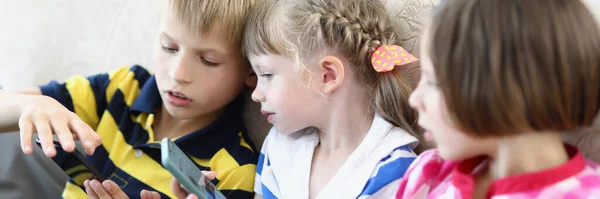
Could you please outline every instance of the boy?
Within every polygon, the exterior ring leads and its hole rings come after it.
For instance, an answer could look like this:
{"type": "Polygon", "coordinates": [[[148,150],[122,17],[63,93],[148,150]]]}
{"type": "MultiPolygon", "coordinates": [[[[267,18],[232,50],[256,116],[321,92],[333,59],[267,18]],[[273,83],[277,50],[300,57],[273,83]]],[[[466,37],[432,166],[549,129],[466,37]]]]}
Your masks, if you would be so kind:
{"type": "MultiPolygon", "coordinates": [[[[175,197],[170,189],[171,174],[161,167],[159,141],[168,136],[187,154],[191,157],[200,169],[216,171],[217,175],[214,183],[229,198],[252,198],[257,156],[244,128],[241,115],[242,100],[240,93],[244,86],[253,86],[256,80],[241,50],[241,34],[248,13],[255,0],[169,0],[169,5],[163,14],[154,56],[155,76],[139,66],[122,68],[107,74],[102,74],[89,77],[74,76],[63,83],[52,82],[46,85],[17,93],[0,91],[0,109],[7,110],[4,117],[0,119],[0,131],[5,132],[19,128],[21,132],[21,143],[24,153],[32,153],[32,133],[37,131],[46,155],[50,157],[57,155],[52,143],[52,134],[56,134],[64,150],[69,152],[75,149],[73,138],[80,139],[90,160],[108,180],[101,184],[96,180],[86,184],[94,190],[87,190],[90,197],[97,197],[102,194],[115,193],[139,199],[141,190],[145,189],[159,192],[162,197],[175,197]]],[[[86,197],[81,184],[74,184],[88,175],[82,174],[69,180],[63,193],[63,198],[79,198],[86,197]]],[[[69,161],[60,164],[68,165],[69,161]]]]}

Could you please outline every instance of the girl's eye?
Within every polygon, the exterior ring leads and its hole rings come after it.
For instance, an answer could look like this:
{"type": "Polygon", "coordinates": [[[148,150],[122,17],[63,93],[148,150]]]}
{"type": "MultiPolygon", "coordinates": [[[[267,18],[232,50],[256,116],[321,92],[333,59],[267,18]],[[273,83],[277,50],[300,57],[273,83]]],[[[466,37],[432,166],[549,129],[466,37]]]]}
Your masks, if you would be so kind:
{"type": "Polygon", "coordinates": [[[271,79],[273,75],[268,73],[264,73],[260,75],[259,76],[264,78],[268,80],[270,80],[271,79]]]}
{"type": "Polygon", "coordinates": [[[437,87],[438,85],[436,82],[432,81],[427,81],[427,83],[428,85],[433,87],[437,87]]]}

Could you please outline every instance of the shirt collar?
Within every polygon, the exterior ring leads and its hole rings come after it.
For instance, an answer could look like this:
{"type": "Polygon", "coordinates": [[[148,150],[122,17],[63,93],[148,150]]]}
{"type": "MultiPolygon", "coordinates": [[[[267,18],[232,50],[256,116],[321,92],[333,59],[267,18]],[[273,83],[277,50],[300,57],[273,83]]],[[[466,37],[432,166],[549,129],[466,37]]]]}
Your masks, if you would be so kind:
{"type": "Polygon", "coordinates": [[[159,108],[162,104],[162,100],[156,82],[155,75],[152,75],[144,84],[140,91],[139,95],[131,106],[130,110],[139,113],[144,112],[149,113],[153,113],[155,109],[159,108]]]}
{"type": "Polygon", "coordinates": [[[174,141],[180,148],[190,155],[199,158],[210,158],[225,146],[233,142],[238,146],[242,138],[240,134],[246,131],[244,125],[242,117],[243,104],[243,95],[240,95],[227,106],[225,110],[215,121],[203,128],[181,137],[174,141]]]}
{"type": "MultiPolygon", "coordinates": [[[[571,145],[565,144],[565,148],[570,158],[567,162],[559,166],[537,172],[511,176],[496,180],[490,184],[487,195],[488,197],[512,193],[523,192],[544,188],[573,176],[582,171],[585,167],[585,160],[579,151],[571,145]]],[[[452,184],[460,190],[463,195],[463,198],[470,198],[473,192],[474,186],[474,175],[473,171],[487,158],[483,157],[477,157],[459,163],[453,172],[452,184]]]]}

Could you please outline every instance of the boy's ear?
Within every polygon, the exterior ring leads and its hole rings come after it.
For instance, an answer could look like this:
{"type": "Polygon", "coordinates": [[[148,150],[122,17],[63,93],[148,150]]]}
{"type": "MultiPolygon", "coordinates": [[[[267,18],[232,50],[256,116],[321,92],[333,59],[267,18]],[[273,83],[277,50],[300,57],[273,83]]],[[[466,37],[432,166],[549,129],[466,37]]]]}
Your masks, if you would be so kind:
{"type": "Polygon", "coordinates": [[[318,64],[319,68],[323,72],[320,74],[321,82],[323,84],[322,93],[328,94],[333,92],[342,85],[345,77],[344,65],[342,61],[337,56],[327,55],[320,60],[318,64]]]}
{"type": "Polygon", "coordinates": [[[257,83],[257,76],[254,70],[250,69],[246,78],[245,83],[247,87],[252,87],[250,88],[256,87],[257,83]]]}

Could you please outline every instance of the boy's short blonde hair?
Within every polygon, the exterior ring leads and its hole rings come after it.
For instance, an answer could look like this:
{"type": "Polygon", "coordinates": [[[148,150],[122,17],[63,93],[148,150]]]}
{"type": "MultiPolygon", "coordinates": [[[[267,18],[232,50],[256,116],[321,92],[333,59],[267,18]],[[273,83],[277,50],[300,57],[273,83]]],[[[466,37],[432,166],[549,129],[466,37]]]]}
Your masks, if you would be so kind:
{"type": "Polygon", "coordinates": [[[169,0],[169,6],[175,17],[191,31],[199,34],[207,32],[217,28],[216,30],[225,31],[223,32],[232,47],[241,47],[241,43],[243,34],[244,27],[246,20],[251,8],[258,0],[169,0]]]}

